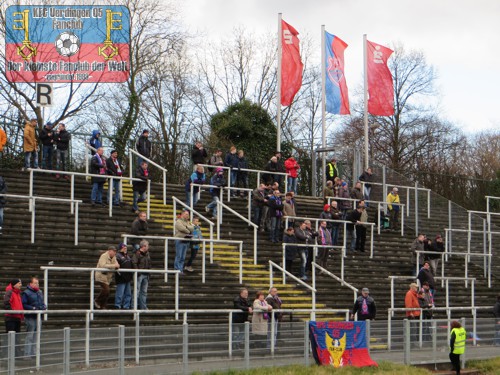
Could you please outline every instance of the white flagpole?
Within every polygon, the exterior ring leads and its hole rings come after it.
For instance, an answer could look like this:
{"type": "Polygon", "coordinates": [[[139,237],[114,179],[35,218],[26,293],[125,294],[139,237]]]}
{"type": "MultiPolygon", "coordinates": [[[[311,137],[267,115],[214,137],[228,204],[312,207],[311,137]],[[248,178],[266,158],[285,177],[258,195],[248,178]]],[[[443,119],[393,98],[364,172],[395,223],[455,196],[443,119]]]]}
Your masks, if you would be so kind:
{"type": "Polygon", "coordinates": [[[369,153],[368,132],[368,80],[367,75],[368,65],[367,58],[368,60],[367,45],[367,36],[365,33],[363,36],[363,44],[364,66],[364,137],[365,165],[365,171],[369,166],[369,153]]]}
{"type": "Polygon", "coordinates": [[[282,67],[282,13],[278,13],[278,56],[277,79],[277,144],[276,151],[281,151],[281,79],[282,71],[281,73],[282,67]]]}
{"type": "MultiPolygon", "coordinates": [[[[321,68],[322,94],[322,104],[321,108],[322,120],[322,145],[323,151],[326,147],[326,55],[325,48],[326,50],[325,31],[325,25],[321,25],[321,30],[321,68]]],[[[324,190],[326,182],[326,172],[325,174],[326,166],[326,156],[324,151],[321,153],[322,157],[322,169],[321,173],[322,177],[322,191],[324,190]]],[[[314,164],[316,161],[314,159],[314,164]]],[[[316,176],[313,177],[316,178],[316,176]]]]}

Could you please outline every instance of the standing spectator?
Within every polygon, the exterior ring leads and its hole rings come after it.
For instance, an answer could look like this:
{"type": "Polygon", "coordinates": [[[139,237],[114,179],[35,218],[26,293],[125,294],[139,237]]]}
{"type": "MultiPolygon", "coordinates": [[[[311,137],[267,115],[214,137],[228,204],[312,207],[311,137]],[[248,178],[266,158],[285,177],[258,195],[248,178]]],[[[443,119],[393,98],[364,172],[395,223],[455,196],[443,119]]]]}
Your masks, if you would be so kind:
{"type": "Polygon", "coordinates": [[[264,292],[260,291],[256,293],[256,298],[253,303],[252,307],[253,311],[252,322],[252,333],[254,336],[255,340],[254,340],[257,347],[263,347],[267,337],[268,327],[268,322],[270,318],[269,314],[272,310],[272,307],[266,302],[264,292]]]}
{"type": "MultiPolygon", "coordinates": [[[[318,249],[318,260],[317,262],[322,268],[327,269],[328,267],[327,265],[330,248],[328,247],[332,245],[332,239],[331,234],[327,227],[327,221],[321,221],[318,230],[317,244],[323,246],[318,249]]],[[[323,271],[320,272],[323,273],[323,271]]]]}
{"type": "Polygon", "coordinates": [[[297,183],[298,177],[298,172],[300,168],[300,166],[293,156],[292,156],[286,160],[284,164],[286,170],[287,176],[288,191],[291,191],[297,194],[298,187],[297,183]]]}
{"type": "Polygon", "coordinates": [[[41,131],[40,130],[39,138],[42,144],[42,168],[52,170],[54,165],[52,165],[53,157],[54,141],[53,124],[49,122],[44,125],[41,131]]]}
{"type": "Polygon", "coordinates": [[[285,248],[285,270],[293,274],[293,262],[297,256],[297,246],[293,245],[297,243],[297,240],[295,236],[293,226],[289,226],[291,227],[286,228],[283,238],[283,243],[286,243],[285,248]]]}
{"type": "MultiPolygon", "coordinates": [[[[442,236],[439,233],[435,238],[435,239],[432,243],[430,250],[433,252],[438,253],[444,253],[445,250],[442,236]]],[[[441,255],[439,254],[428,254],[427,257],[428,259],[434,276],[436,276],[439,265],[439,263],[441,259],[441,255]]]]}
{"type": "MultiPolygon", "coordinates": [[[[56,166],[57,170],[62,171],[66,171],[66,164],[68,159],[68,155],[69,145],[71,138],[71,134],[67,131],[64,123],[60,123],[57,130],[54,135],[54,139],[56,146],[56,166]]],[[[65,175],[64,178],[69,180],[69,175],[65,175]]],[[[59,174],[56,174],[56,178],[59,178],[59,174]]]]}
{"type": "MultiPolygon", "coordinates": [[[[315,239],[318,235],[318,232],[314,231],[312,228],[312,224],[310,220],[305,220],[306,225],[306,229],[311,239],[311,244],[315,244],[315,239]]],[[[316,250],[312,247],[307,247],[308,256],[306,268],[310,273],[312,270],[312,263],[314,259],[313,252],[316,250]]]]}
{"type": "MultiPolygon", "coordinates": [[[[373,182],[374,178],[372,171],[373,170],[369,167],[366,171],[363,172],[359,178],[360,181],[364,182],[364,196],[365,200],[370,200],[370,196],[372,187],[371,182],[373,182]]],[[[368,207],[368,204],[365,206],[368,207]]]]}
{"type": "Polygon", "coordinates": [[[325,173],[326,175],[326,180],[328,181],[332,181],[332,182],[336,179],[334,178],[340,177],[339,175],[339,171],[337,166],[337,162],[335,158],[334,158],[327,164],[325,173]]]}
{"type": "MultiPolygon", "coordinates": [[[[100,137],[100,131],[98,130],[93,130],[92,133],[92,135],[89,141],[89,145],[94,149],[96,150],[102,147],[102,143],[100,137]]],[[[93,155],[97,154],[95,153],[97,152],[91,149],[91,154],[93,155]]]]}
{"type": "Polygon", "coordinates": [[[210,184],[216,187],[210,187],[210,192],[212,196],[212,200],[205,208],[206,212],[209,212],[212,208],[212,219],[217,219],[217,203],[219,200],[222,187],[225,186],[226,182],[224,178],[223,172],[222,168],[218,167],[215,174],[212,176],[210,184]]]}
{"type": "Polygon", "coordinates": [[[133,203],[132,212],[138,213],[139,210],[138,203],[143,202],[147,199],[147,188],[148,182],[151,178],[150,171],[149,171],[147,162],[143,161],[137,169],[135,174],[135,178],[140,179],[140,181],[133,181],[133,203]]]}
{"type": "MultiPolygon", "coordinates": [[[[118,154],[117,150],[112,150],[109,157],[106,161],[107,174],[112,176],[121,177],[123,176],[124,169],[120,162],[118,158],[118,154]]],[[[113,185],[112,183],[113,191],[113,197],[110,196],[111,191],[108,187],[108,204],[112,204],[115,206],[120,206],[120,195],[121,179],[113,179],[113,185]]]]}
{"type": "Polygon", "coordinates": [[[425,261],[423,266],[420,270],[417,277],[420,283],[420,285],[423,285],[426,281],[429,285],[432,296],[435,296],[435,282],[434,277],[430,268],[430,265],[428,261],[425,261]]]}
{"type": "Polygon", "coordinates": [[[268,172],[262,173],[262,178],[264,182],[268,185],[270,185],[277,180],[278,175],[274,173],[279,171],[278,170],[278,160],[276,156],[272,156],[264,169],[268,172]]]}
{"type": "Polygon", "coordinates": [[[1,127],[0,130],[0,157],[1,157],[3,153],[3,149],[7,142],[7,137],[5,132],[1,127]]]}
{"type": "MultiPolygon", "coordinates": [[[[236,185],[238,170],[238,165],[239,161],[238,156],[236,151],[236,147],[232,146],[229,151],[226,155],[224,161],[224,166],[228,167],[230,168],[228,176],[229,179],[230,177],[230,186],[233,187],[236,185]]],[[[231,197],[236,195],[236,191],[230,190],[231,197]]]]}
{"type": "Polygon", "coordinates": [[[206,159],[208,155],[206,150],[201,142],[197,141],[194,146],[191,154],[191,158],[194,165],[201,164],[205,164],[206,159]]]}
{"type": "MultiPolygon", "coordinates": [[[[239,150],[238,152],[238,156],[237,185],[239,187],[247,189],[249,187],[248,180],[248,171],[244,171],[241,169],[249,169],[248,161],[247,160],[244,155],[244,151],[243,150],[239,150]]],[[[247,192],[242,190],[238,192],[240,196],[241,197],[245,197],[246,193],[247,192]]]]}
{"type": "MultiPolygon", "coordinates": [[[[137,216],[132,223],[131,228],[131,234],[137,236],[146,236],[148,231],[148,227],[147,216],[146,212],[140,211],[137,216]]],[[[143,238],[131,238],[131,242],[135,251],[139,250],[139,245],[143,238]]]]}
{"type": "Polygon", "coordinates": [[[281,229],[281,225],[283,214],[283,203],[280,194],[279,190],[275,190],[270,198],[268,202],[271,221],[271,228],[269,238],[273,243],[278,243],[280,235],[281,229]]]}
{"type": "Polygon", "coordinates": [[[105,159],[103,155],[103,148],[101,147],[97,149],[97,153],[92,157],[90,167],[90,173],[94,175],[101,175],[104,177],[93,176],[91,177],[92,185],[91,200],[92,206],[99,205],[103,205],[102,197],[104,184],[106,180],[105,176],[106,174],[106,163],[105,159]]]}
{"type": "Polygon", "coordinates": [[[362,200],[364,199],[364,195],[362,191],[362,189],[361,182],[358,181],[352,189],[350,195],[350,196],[352,199],[356,199],[355,204],[356,205],[362,200]]]}
{"type": "Polygon", "coordinates": [[[367,231],[366,223],[368,223],[368,214],[364,205],[364,201],[363,200],[359,202],[359,205],[362,209],[361,213],[360,222],[355,228],[356,228],[356,243],[355,248],[356,250],[361,252],[365,252],[366,235],[367,231]]]}
{"type": "Polygon", "coordinates": [[[193,236],[194,226],[189,222],[189,218],[190,214],[188,210],[184,210],[180,215],[180,217],[176,220],[175,225],[175,238],[176,236],[175,245],[176,253],[174,263],[174,269],[179,271],[183,274],[184,267],[184,263],[188,246],[190,245],[190,241],[186,241],[185,239],[191,239],[193,236]]]}
{"type": "MultiPolygon", "coordinates": [[[[295,236],[298,244],[305,245],[313,243],[313,239],[311,233],[307,229],[307,220],[301,223],[300,226],[295,229],[295,236]]],[[[299,273],[299,277],[304,281],[308,279],[306,273],[306,268],[308,261],[308,248],[304,246],[298,246],[297,251],[301,260],[301,265],[299,273]]]]}
{"type": "Polygon", "coordinates": [[[24,129],[23,143],[23,147],[25,155],[25,168],[27,169],[31,167],[31,159],[33,159],[33,168],[38,169],[38,147],[36,137],[36,133],[35,129],[37,124],[37,119],[32,119],[26,122],[24,129]]]}
{"type": "Polygon", "coordinates": [[[424,341],[431,341],[431,328],[429,320],[431,320],[433,315],[433,311],[434,303],[433,296],[430,290],[429,282],[424,282],[421,289],[418,294],[419,294],[419,300],[420,306],[422,310],[423,319],[428,320],[425,322],[423,322],[422,332],[424,341]]]}
{"type": "Polygon", "coordinates": [[[133,272],[120,272],[123,270],[133,269],[132,258],[128,255],[128,251],[127,244],[121,242],[118,246],[118,252],[116,255],[116,259],[119,265],[121,271],[115,273],[115,285],[116,283],[115,300],[114,305],[116,309],[130,309],[132,296],[131,289],[131,282],[133,278],[133,272]]]}
{"type": "Polygon", "coordinates": [[[323,190],[323,196],[324,200],[323,202],[324,204],[328,204],[328,197],[334,197],[336,196],[335,192],[333,188],[334,184],[333,182],[329,180],[329,181],[326,182],[326,185],[324,189],[323,190]]]}
{"type": "MultiPolygon", "coordinates": [[[[24,310],[21,297],[21,290],[22,284],[21,280],[16,278],[11,280],[5,290],[3,309],[6,310],[18,310],[16,311],[24,310]]],[[[13,331],[17,333],[21,333],[21,323],[24,318],[23,314],[15,313],[5,313],[5,321],[6,333],[13,331]]],[[[16,345],[16,357],[20,357],[21,355],[20,345],[16,345]]]]}
{"type": "Polygon", "coordinates": [[[5,196],[2,196],[2,194],[6,194],[7,192],[7,186],[5,181],[3,177],[1,175],[0,177],[0,235],[2,234],[2,230],[4,218],[4,210],[7,201],[5,196]]]}
{"type": "MultiPolygon", "coordinates": [[[[287,192],[285,195],[285,200],[283,203],[283,223],[285,224],[285,221],[287,217],[292,217],[296,216],[295,204],[295,200],[293,198],[293,192],[287,192]]],[[[295,219],[293,218],[289,218],[288,221],[288,226],[294,226],[295,219]]],[[[284,229],[286,225],[283,225],[284,229]]]]}
{"type": "Polygon", "coordinates": [[[423,265],[420,259],[423,259],[423,254],[419,254],[417,257],[417,251],[424,251],[425,249],[425,235],[421,233],[419,233],[417,237],[413,242],[411,246],[411,263],[413,270],[412,269],[412,274],[417,277],[417,264],[418,266],[418,271],[423,265]]]}
{"type": "Polygon", "coordinates": [[[253,223],[260,226],[261,219],[263,210],[263,208],[267,203],[266,188],[265,184],[261,183],[258,187],[253,190],[252,195],[253,220],[253,223]]]}
{"type": "Polygon", "coordinates": [[[234,312],[232,317],[233,325],[232,329],[233,333],[232,341],[233,349],[241,349],[241,345],[244,337],[244,327],[243,323],[247,322],[249,313],[254,312],[248,299],[248,290],[245,288],[241,289],[239,294],[233,301],[233,305],[234,309],[243,310],[240,312],[234,312]]]}
{"type": "Polygon", "coordinates": [[[374,320],[376,317],[376,305],[374,300],[369,294],[369,289],[365,287],[362,290],[361,295],[356,300],[354,304],[351,316],[351,321],[357,313],[357,321],[374,320]]]}
{"type": "Polygon", "coordinates": [[[286,171],[284,164],[283,157],[282,159],[282,154],[280,151],[276,151],[275,154],[275,155],[277,162],[277,172],[281,173],[283,174],[276,174],[275,179],[275,180],[278,184],[278,188],[280,187],[284,176],[283,175],[286,171]]]}
{"type": "Polygon", "coordinates": [[[398,226],[399,212],[400,207],[399,202],[400,204],[400,198],[398,194],[398,189],[397,187],[393,187],[392,191],[387,195],[386,202],[388,203],[387,207],[389,211],[390,220],[389,225],[390,223],[390,229],[395,230],[397,230],[398,226]]]}
{"type": "MultiPolygon", "coordinates": [[[[97,309],[107,309],[107,302],[110,292],[110,284],[113,277],[113,273],[111,272],[95,271],[95,278],[96,284],[100,286],[100,292],[96,298],[94,304],[97,309]]],[[[107,251],[103,253],[100,257],[98,262],[96,268],[104,268],[112,270],[118,270],[120,266],[117,261],[116,256],[116,247],[113,246],[109,246],[107,251]]]]}
{"type": "MultiPolygon", "coordinates": [[[[200,241],[191,241],[189,245],[191,250],[189,259],[186,265],[185,270],[188,272],[194,272],[192,265],[196,257],[200,247],[200,241]]],[[[203,237],[200,225],[200,221],[198,216],[194,216],[192,223],[194,229],[192,233],[193,237],[191,238],[194,240],[198,239],[199,240],[203,239],[203,237]]]]}
{"type": "MultiPolygon", "coordinates": [[[[350,239],[350,250],[355,253],[356,249],[356,226],[361,224],[361,216],[364,208],[362,206],[358,206],[355,210],[350,211],[345,220],[350,222],[346,226],[346,231],[348,232],[350,239]]],[[[347,253],[347,248],[346,251],[347,253]]]]}
{"type": "Polygon", "coordinates": [[[149,159],[151,158],[152,152],[152,145],[150,140],[149,139],[149,130],[145,129],[139,137],[136,143],[136,149],[137,151],[141,156],[138,157],[137,166],[138,164],[139,168],[144,160],[143,157],[149,159]]]}
{"type": "MultiPolygon", "coordinates": [[[[405,309],[420,309],[420,303],[418,297],[418,285],[415,283],[411,283],[410,288],[407,292],[405,296],[405,309]]],[[[407,319],[412,320],[410,323],[410,342],[415,344],[418,340],[418,324],[417,320],[419,319],[421,312],[420,310],[407,310],[406,315],[407,319]]]]}
{"type": "Polygon", "coordinates": [[[186,182],[185,186],[186,196],[186,205],[194,207],[200,199],[200,187],[196,186],[193,187],[193,198],[192,196],[193,201],[191,206],[191,184],[205,184],[206,180],[206,176],[204,171],[204,167],[200,165],[196,165],[195,171],[191,174],[190,178],[186,182]]]}
{"type": "Polygon", "coordinates": [[[451,323],[450,346],[450,350],[449,357],[453,367],[457,375],[460,375],[461,365],[460,359],[460,355],[465,353],[466,339],[467,335],[465,330],[458,321],[454,321],[451,323]]]}
{"type": "MultiPolygon", "coordinates": [[[[217,149],[215,153],[213,154],[209,160],[209,163],[210,165],[215,167],[224,166],[224,162],[222,158],[222,151],[221,149],[217,149]]],[[[214,168],[210,168],[209,171],[212,172],[213,172],[214,168]]]]}
{"type": "MultiPolygon", "coordinates": [[[[22,294],[22,302],[24,310],[46,310],[43,294],[39,287],[39,280],[36,276],[32,276],[28,286],[22,294]]],[[[37,326],[37,314],[25,314],[24,316],[26,327],[26,334],[24,356],[27,357],[33,357],[36,353],[36,333],[41,327],[37,326]]]]}
{"type": "MultiPolygon", "coordinates": [[[[274,336],[272,336],[272,326],[271,328],[272,321],[271,316],[269,320],[267,342],[267,348],[269,349],[271,346],[271,336],[274,341],[274,345],[276,346],[279,329],[279,323],[282,321],[283,313],[279,312],[274,312],[274,336]]],[[[276,287],[271,287],[268,295],[265,300],[269,306],[271,306],[272,310],[277,310],[281,309],[282,303],[283,303],[281,299],[278,294],[278,291],[276,287]]]]}
{"type": "Polygon", "coordinates": [[[350,202],[350,197],[349,188],[347,182],[345,182],[345,181],[341,183],[341,187],[338,192],[338,197],[343,199],[339,199],[339,208],[341,211],[343,220],[346,220],[347,214],[352,207],[353,207],[352,202],[351,200],[350,202]]]}
{"type": "Polygon", "coordinates": [[[135,252],[132,258],[132,264],[134,269],[138,269],[145,270],[144,272],[138,273],[137,278],[137,287],[138,308],[142,310],[147,310],[147,296],[150,273],[146,271],[152,268],[152,264],[149,252],[149,242],[145,240],[142,240],[139,245],[139,250],[135,252]]]}
{"type": "MultiPolygon", "coordinates": [[[[330,207],[330,213],[332,217],[332,220],[342,220],[342,214],[340,210],[338,209],[338,205],[337,201],[331,201],[330,207]]],[[[341,223],[335,222],[333,222],[332,227],[332,243],[335,247],[337,245],[338,241],[339,234],[340,228],[341,223]]]]}
{"type": "MultiPolygon", "coordinates": [[[[325,204],[324,203],[323,210],[320,214],[319,218],[322,219],[328,220],[332,220],[331,207],[329,204],[325,204]]],[[[332,231],[333,223],[329,221],[326,221],[327,228],[332,234],[332,231]]]]}
{"type": "Polygon", "coordinates": [[[499,345],[500,347],[500,294],[497,295],[497,300],[493,308],[493,313],[495,320],[495,336],[494,345],[498,347],[499,345]]]}

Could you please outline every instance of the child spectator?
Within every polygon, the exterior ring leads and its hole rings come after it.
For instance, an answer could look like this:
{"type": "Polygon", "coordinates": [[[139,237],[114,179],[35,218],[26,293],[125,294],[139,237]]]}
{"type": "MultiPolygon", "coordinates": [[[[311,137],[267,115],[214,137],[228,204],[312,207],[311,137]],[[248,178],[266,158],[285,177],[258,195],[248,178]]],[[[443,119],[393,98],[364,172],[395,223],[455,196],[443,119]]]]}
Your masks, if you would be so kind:
{"type": "MultiPolygon", "coordinates": [[[[192,266],[193,262],[195,259],[199,250],[201,242],[195,241],[191,241],[190,243],[191,253],[185,269],[188,272],[194,272],[194,270],[192,266]]],[[[201,230],[199,217],[195,216],[193,218],[192,224],[194,228],[192,234],[193,235],[192,239],[203,239],[203,236],[201,230]]]]}

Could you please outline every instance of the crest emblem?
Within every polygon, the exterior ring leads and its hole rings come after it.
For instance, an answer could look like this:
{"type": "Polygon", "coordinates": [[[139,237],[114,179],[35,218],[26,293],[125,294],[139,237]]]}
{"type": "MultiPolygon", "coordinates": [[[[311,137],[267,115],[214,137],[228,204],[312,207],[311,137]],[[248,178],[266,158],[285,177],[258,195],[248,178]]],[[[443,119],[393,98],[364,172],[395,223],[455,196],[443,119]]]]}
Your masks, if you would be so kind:
{"type": "Polygon", "coordinates": [[[339,339],[335,339],[331,337],[328,333],[325,333],[325,341],[326,347],[330,355],[332,365],[336,368],[343,366],[343,362],[342,357],[346,347],[346,334],[344,331],[344,335],[339,339]]]}

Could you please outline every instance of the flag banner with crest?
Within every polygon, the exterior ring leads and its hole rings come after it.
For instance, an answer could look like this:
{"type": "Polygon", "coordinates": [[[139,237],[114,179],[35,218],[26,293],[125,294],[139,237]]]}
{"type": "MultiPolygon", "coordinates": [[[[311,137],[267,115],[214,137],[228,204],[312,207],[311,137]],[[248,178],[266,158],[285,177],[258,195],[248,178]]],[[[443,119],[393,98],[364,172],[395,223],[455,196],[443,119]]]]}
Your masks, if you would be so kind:
{"type": "Polygon", "coordinates": [[[342,114],[340,115],[350,114],[348,92],[344,71],[344,51],[348,45],[338,37],[325,31],[325,59],[326,75],[325,80],[326,106],[326,111],[333,114],[342,114]]]}
{"type": "Polygon", "coordinates": [[[311,345],[313,355],[318,365],[330,365],[336,368],[346,366],[364,367],[367,366],[378,366],[376,362],[371,359],[367,346],[366,337],[366,324],[363,320],[359,322],[353,321],[337,322],[333,321],[317,322],[311,321],[309,324],[311,345]]]}
{"type": "Polygon", "coordinates": [[[394,91],[392,75],[387,65],[387,62],[393,51],[386,47],[373,42],[367,41],[367,70],[368,92],[369,96],[368,101],[368,112],[373,115],[380,116],[390,116],[394,114],[394,91]]]}
{"type": "Polygon", "coordinates": [[[298,35],[299,35],[298,31],[292,26],[282,20],[282,34],[280,38],[280,43],[282,44],[281,77],[281,104],[284,106],[290,106],[296,94],[300,88],[302,83],[302,78],[303,64],[301,60],[298,35]]]}

